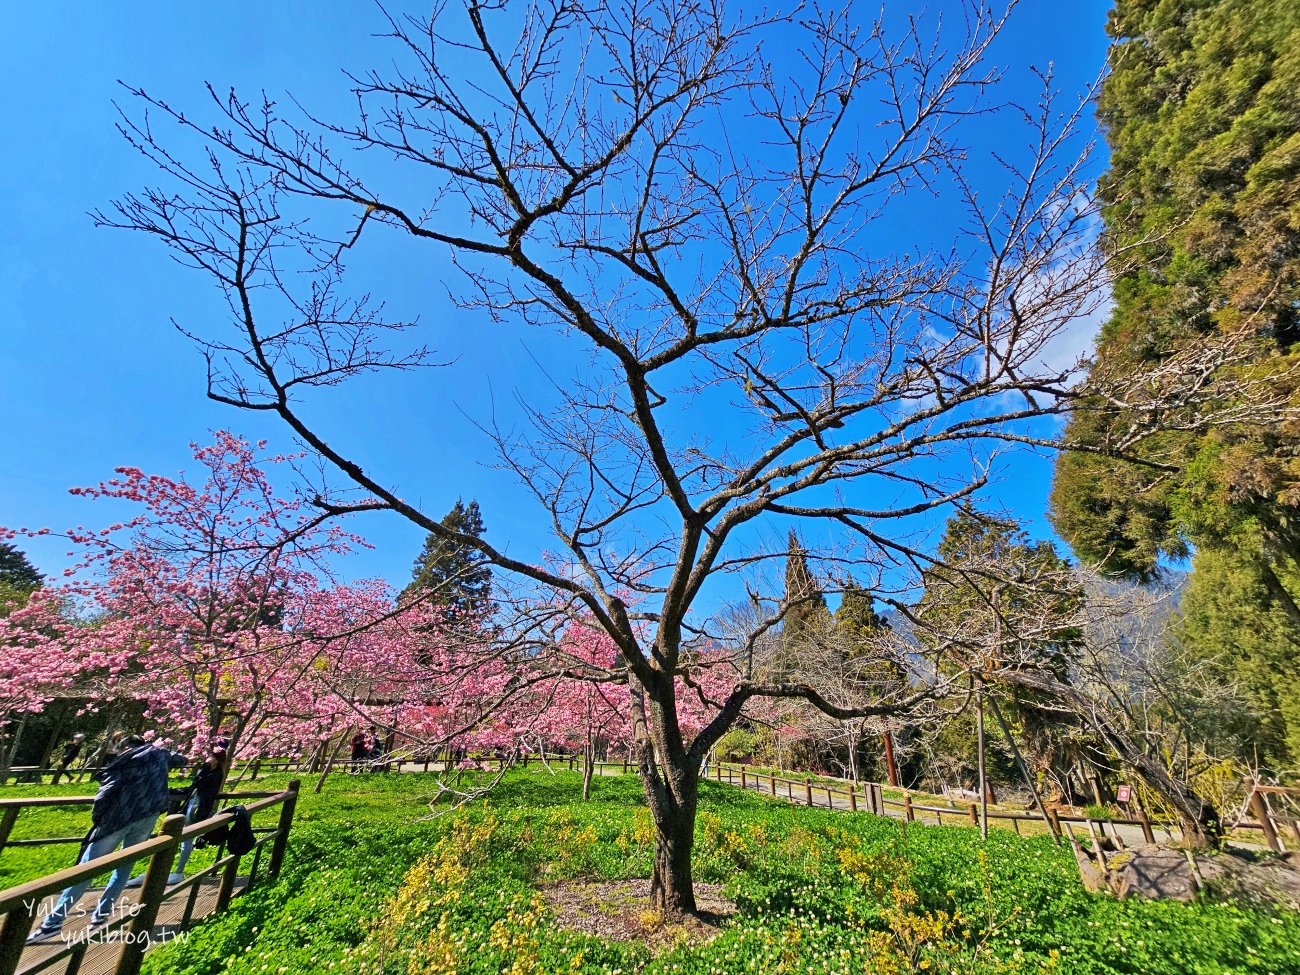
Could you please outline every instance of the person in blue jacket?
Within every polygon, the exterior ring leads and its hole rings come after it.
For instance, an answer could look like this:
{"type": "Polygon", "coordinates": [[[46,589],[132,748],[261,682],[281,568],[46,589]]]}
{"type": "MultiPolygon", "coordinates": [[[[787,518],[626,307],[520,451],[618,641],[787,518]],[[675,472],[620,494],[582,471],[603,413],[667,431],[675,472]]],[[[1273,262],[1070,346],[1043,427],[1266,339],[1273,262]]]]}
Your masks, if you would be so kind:
{"type": "MultiPolygon", "coordinates": [[[[170,770],[186,765],[185,757],[149,743],[138,736],[129,736],[120,742],[114,758],[94,776],[100,784],[92,809],[92,827],[80,862],[84,863],[108,855],[118,848],[137,844],[150,837],[159,816],[169,808],[168,777],[170,770]]],[[[63,890],[55,907],[28,940],[28,944],[48,940],[59,935],[68,914],[91,884],[91,878],[63,890]]],[[[113,872],[94,912],[90,930],[96,931],[111,919],[114,905],[130,877],[135,860],[120,864],[113,872]]]]}

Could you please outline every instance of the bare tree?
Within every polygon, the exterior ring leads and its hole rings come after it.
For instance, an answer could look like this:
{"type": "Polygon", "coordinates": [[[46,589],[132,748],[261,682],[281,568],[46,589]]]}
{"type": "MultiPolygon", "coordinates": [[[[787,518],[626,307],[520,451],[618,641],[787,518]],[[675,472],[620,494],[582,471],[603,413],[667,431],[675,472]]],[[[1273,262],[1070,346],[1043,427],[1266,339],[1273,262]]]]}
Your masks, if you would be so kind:
{"type": "Polygon", "coordinates": [[[1178,818],[1186,841],[1193,846],[1216,845],[1225,830],[1218,808],[1160,756],[1160,743],[1136,713],[1152,693],[1170,693],[1153,685],[1159,675],[1144,666],[1133,643],[1142,627],[1159,618],[1156,608],[1164,593],[1104,585],[1095,572],[1084,572],[1055,559],[1042,559],[1033,548],[1011,547],[996,555],[981,551],[932,566],[925,575],[926,598],[917,611],[904,610],[931,653],[947,667],[960,666],[972,681],[1029,695],[1032,707],[1058,710],[1085,726],[1127,767],[1133,770],[1178,818]]]}
{"type": "MultiPolygon", "coordinates": [[[[988,53],[1005,17],[975,0],[959,25],[871,22],[837,6],[753,19],[695,0],[583,5],[554,0],[519,10],[471,0],[463,8],[439,3],[431,17],[389,19],[396,64],[351,77],[358,108],[350,123],[210,90],[213,125],[141,91],[121,131],[165,176],[165,185],[125,197],[98,222],[158,235],[181,263],[209,274],[230,305],[227,325],[185,325],[207,355],[211,399],[280,417],[300,439],[368,496],[360,507],[387,509],[484,553],[505,588],[511,578],[551,611],[557,600],[579,606],[615,640],[632,694],[637,763],[656,827],[654,898],[667,914],[694,910],[690,858],[700,762],[755,697],[800,699],[841,720],[899,713],[937,692],[933,685],[895,689],[876,700],[838,703],[804,680],[765,682],[744,671],[709,724],[689,741],[679,722],[678,680],[689,680],[711,642],[707,612],[775,556],[766,541],[794,520],[834,540],[833,558],[917,563],[905,522],[981,491],[998,449],[1009,443],[1053,443],[1043,418],[1081,402],[1074,365],[1053,364],[1056,339],[1104,299],[1108,260],[1092,247],[1096,217],[1079,103],[1062,110],[1046,76],[1036,104],[998,107],[988,53]],[[451,290],[468,323],[481,319],[558,331],[570,345],[574,372],[528,392],[513,418],[481,418],[506,470],[532,495],[562,549],[560,566],[454,532],[318,428],[304,403],[349,379],[430,362],[415,322],[396,321],[345,285],[349,258],[405,243],[448,251],[462,274],[451,290]],[[957,201],[951,241],[882,247],[879,228],[931,194],[957,201]],[[1000,112],[998,188],[982,186],[965,125],[977,114],[1000,112]]],[[[779,605],[755,628],[754,639],[779,625],[779,605]]],[[[359,506],[319,499],[328,513],[359,506]]]]}

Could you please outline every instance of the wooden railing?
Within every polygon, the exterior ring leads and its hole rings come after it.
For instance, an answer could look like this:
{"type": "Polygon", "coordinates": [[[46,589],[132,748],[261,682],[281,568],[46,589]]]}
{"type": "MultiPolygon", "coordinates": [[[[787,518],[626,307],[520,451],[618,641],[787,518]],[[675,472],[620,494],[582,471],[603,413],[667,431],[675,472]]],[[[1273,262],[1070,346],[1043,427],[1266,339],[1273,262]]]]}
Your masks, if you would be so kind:
{"type": "MultiPolygon", "coordinates": [[[[0,777],[0,786],[15,784],[43,784],[57,773],[62,781],[70,784],[100,771],[100,766],[72,766],[65,770],[49,767],[27,766],[13,766],[0,777]]],[[[279,758],[269,759],[254,758],[233,762],[231,775],[247,774],[254,779],[260,774],[274,771],[300,771],[306,768],[310,761],[293,758],[279,758]]]]}
{"type": "MultiPolygon", "coordinates": [[[[861,808],[880,815],[894,815],[909,822],[915,821],[919,814],[929,814],[941,825],[946,817],[964,825],[979,826],[979,805],[973,802],[935,806],[931,797],[908,789],[869,782],[861,782],[861,804],[857,790],[849,780],[839,780],[843,787],[838,789],[809,777],[794,779],[768,772],[755,772],[744,766],[719,763],[710,768],[710,778],[739,785],[805,805],[837,808],[835,798],[841,798],[851,812],[861,808]],[[896,799],[885,795],[886,788],[900,796],[896,799]]],[[[1069,815],[1049,806],[1047,812],[1051,830],[1058,837],[1068,825],[1077,825],[1094,835],[1105,836],[1107,824],[1119,843],[1124,843],[1115,826],[1139,827],[1147,843],[1155,842],[1155,829],[1162,830],[1169,839],[1179,828],[1176,823],[1150,819],[1140,808],[1136,817],[1111,817],[1104,819],[1069,815]]],[[[1300,797],[1300,789],[1256,785],[1252,790],[1250,806],[1256,820],[1243,819],[1232,825],[1233,829],[1261,832],[1268,846],[1279,853],[1285,850],[1280,838],[1282,821],[1268,812],[1260,798],[1265,792],[1300,797]]],[[[1022,822],[1044,822],[1040,814],[989,809],[987,813],[990,823],[1007,821],[1018,834],[1022,822]]],[[[1290,819],[1289,827],[1300,845],[1300,819],[1290,819]]]]}
{"type": "MultiPolygon", "coordinates": [[[[220,875],[214,912],[224,912],[235,894],[241,857],[226,853],[223,842],[213,863],[169,887],[167,882],[174,856],[182,842],[196,840],[230,824],[234,815],[227,809],[208,819],[186,826],[182,815],[168,815],[158,836],[89,862],[77,865],[0,892],[0,975],[14,975],[18,968],[26,939],[46,899],[121,864],[138,859],[148,859],[138,902],[96,931],[94,938],[70,938],[58,950],[23,969],[24,975],[33,975],[66,961],[65,973],[76,973],[87,951],[96,944],[119,940],[122,947],[112,971],[117,975],[137,975],[162,903],[183,895],[187,901],[179,920],[179,930],[185,930],[191,922],[202,882],[207,878],[220,875]]],[[[254,827],[255,845],[247,854],[253,857],[244,890],[255,882],[265,847],[271,844],[266,873],[273,878],[281,871],[300,786],[295,779],[281,792],[242,792],[222,795],[224,799],[241,801],[250,815],[278,806],[281,812],[275,827],[254,827]]],[[[90,805],[92,797],[47,797],[0,800],[3,820],[11,830],[21,808],[90,805]]],[[[7,829],[0,847],[60,843],[81,843],[81,838],[58,837],[41,840],[8,840],[7,829]]]]}

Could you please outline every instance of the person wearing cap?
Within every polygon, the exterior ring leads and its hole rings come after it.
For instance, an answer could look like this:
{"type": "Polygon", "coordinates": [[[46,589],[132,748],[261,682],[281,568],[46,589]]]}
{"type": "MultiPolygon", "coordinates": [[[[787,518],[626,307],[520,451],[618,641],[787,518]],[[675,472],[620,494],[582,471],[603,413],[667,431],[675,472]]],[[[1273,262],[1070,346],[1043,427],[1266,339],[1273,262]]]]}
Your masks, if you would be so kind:
{"type": "MultiPolygon", "coordinates": [[[[94,776],[100,785],[92,807],[92,827],[79,862],[85,863],[108,855],[120,847],[129,847],[142,842],[150,836],[159,816],[168,809],[168,777],[170,769],[184,766],[185,758],[132,735],[121,741],[112,760],[94,776]]],[[[49,940],[59,935],[68,914],[91,884],[91,877],[62,891],[55,907],[28,939],[29,944],[49,940]]],[[[92,933],[111,920],[114,904],[129,880],[135,861],[131,860],[117,866],[97,904],[90,927],[92,933]]]]}

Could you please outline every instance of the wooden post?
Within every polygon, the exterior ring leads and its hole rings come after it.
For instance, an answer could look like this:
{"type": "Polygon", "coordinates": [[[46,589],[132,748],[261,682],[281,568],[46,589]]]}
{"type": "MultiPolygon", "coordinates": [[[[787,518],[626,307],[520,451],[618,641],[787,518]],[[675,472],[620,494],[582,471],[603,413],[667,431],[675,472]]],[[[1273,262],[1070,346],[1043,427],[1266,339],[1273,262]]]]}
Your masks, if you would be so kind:
{"type": "Polygon", "coordinates": [[[23,905],[19,905],[8,912],[0,929],[0,972],[13,972],[17,970],[24,948],[26,939],[34,922],[38,901],[34,901],[26,910],[23,905]]]}
{"type": "Polygon", "coordinates": [[[1251,791],[1249,799],[1250,809],[1255,818],[1260,822],[1265,840],[1270,850],[1281,853],[1284,849],[1270,816],[1263,796],[1256,787],[1257,783],[1251,779],[1251,791]]]}
{"type": "Polygon", "coordinates": [[[300,784],[299,780],[295,779],[289,781],[287,790],[289,794],[281,805],[281,812],[276,835],[273,843],[271,859],[268,870],[271,879],[278,877],[282,865],[287,844],[287,838],[294,818],[299,792],[300,784]]]}
{"type": "Polygon", "coordinates": [[[1141,803],[1135,803],[1136,811],[1139,822],[1143,832],[1145,842],[1153,845],[1156,841],[1152,827],[1144,807],[1141,803]]]}
{"type": "Polygon", "coordinates": [[[904,817],[906,822],[910,823],[914,821],[914,817],[910,794],[905,792],[903,796],[904,817]]]}
{"type": "MultiPolygon", "coordinates": [[[[977,683],[977,703],[976,718],[978,785],[980,795],[979,804],[979,823],[982,839],[988,840],[988,787],[985,760],[984,707],[984,697],[982,683],[977,683]]],[[[998,611],[997,594],[995,591],[993,605],[995,615],[998,611]]],[[[998,627],[998,635],[999,646],[995,649],[1000,650],[1000,627],[998,627]]],[[[995,627],[999,620],[995,619],[995,627]]]]}
{"type": "Polygon", "coordinates": [[[806,805],[811,806],[813,805],[812,796],[811,778],[805,777],[804,783],[805,787],[805,793],[806,805]]]}
{"type": "Polygon", "coordinates": [[[774,799],[776,796],[776,777],[774,771],[769,771],[769,791],[774,799]]]}
{"type": "Polygon", "coordinates": [[[980,825],[979,824],[978,806],[974,803],[969,803],[969,816],[972,827],[980,825]]]}
{"type": "Polygon", "coordinates": [[[899,783],[897,768],[894,755],[892,737],[890,731],[885,731],[883,737],[887,772],[889,784],[893,787],[898,787],[899,783]]]}
{"type": "Polygon", "coordinates": [[[1062,828],[1059,817],[1059,811],[1056,807],[1052,807],[1048,812],[1050,825],[1052,826],[1055,835],[1060,836],[1062,832],[1062,828]]]}
{"type": "Polygon", "coordinates": [[[854,813],[858,812],[858,805],[856,787],[851,786],[848,791],[848,795],[850,806],[850,811],[854,813]]]}
{"type": "Polygon", "coordinates": [[[2,852],[8,840],[21,808],[17,805],[6,808],[0,820],[0,852],[2,852]]]}
{"type": "Polygon", "coordinates": [[[623,757],[623,774],[627,775],[629,771],[629,759],[626,751],[623,757]]]}
{"type": "Polygon", "coordinates": [[[130,927],[130,937],[125,938],[116,970],[116,975],[137,975],[166,891],[167,881],[185,822],[184,815],[175,815],[166,817],[161,834],[170,838],[172,842],[153,854],[147,867],[140,897],[139,910],[133,918],[130,927]]]}

